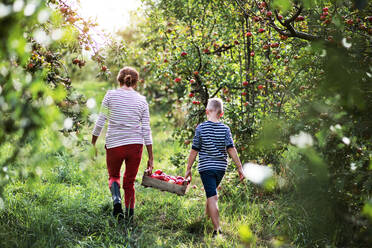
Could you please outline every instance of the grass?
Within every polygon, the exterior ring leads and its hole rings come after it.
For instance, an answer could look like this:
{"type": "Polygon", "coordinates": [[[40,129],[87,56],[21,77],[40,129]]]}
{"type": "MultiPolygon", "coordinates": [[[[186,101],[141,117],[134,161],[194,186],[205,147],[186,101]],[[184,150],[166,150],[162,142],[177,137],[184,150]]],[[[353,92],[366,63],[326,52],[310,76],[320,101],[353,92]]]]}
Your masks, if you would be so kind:
{"type": "MultiPolygon", "coordinates": [[[[281,214],[276,212],[275,203],[267,197],[261,199],[254,193],[249,185],[238,184],[236,172],[227,172],[220,191],[220,213],[224,238],[211,239],[211,234],[213,230],[211,222],[207,220],[204,213],[205,195],[195,166],[192,185],[196,185],[196,189],[190,189],[187,195],[183,197],[149,188],[143,188],[140,184],[142,174],[146,167],[147,155],[145,151],[136,180],[136,217],[134,225],[130,228],[118,224],[111,216],[112,206],[107,177],[104,148],[104,134],[101,134],[97,145],[99,152],[97,158],[93,161],[89,144],[77,145],[78,140],[71,137],[67,138],[61,136],[64,145],[58,149],[50,148],[47,138],[42,145],[40,155],[45,157],[38,166],[41,172],[36,178],[24,178],[8,184],[4,191],[5,207],[0,213],[0,247],[213,247],[245,247],[239,236],[239,227],[243,224],[250,226],[256,236],[256,243],[251,247],[268,247],[277,227],[277,218],[281,214]]],[[[176,167],[170,163],[170,155],[177,153],[188,153],[183,147],[172,139],[172,125],[165,121],[162,113],[154,113],[151,118],[154,146],[154,167],[174,175],[183,175],[185,166],[176,167]]],[[[86,82],[78,87],[88,98],[95,97],[99,103],[105,93],[98,88],[106,87],[104,83],[92,83],[86,82]]],[[[92,127],[85,127],[79,137],[88,144],[92,127]]],[[[45,130],[46,134],[52,130],[45,130]]]]}

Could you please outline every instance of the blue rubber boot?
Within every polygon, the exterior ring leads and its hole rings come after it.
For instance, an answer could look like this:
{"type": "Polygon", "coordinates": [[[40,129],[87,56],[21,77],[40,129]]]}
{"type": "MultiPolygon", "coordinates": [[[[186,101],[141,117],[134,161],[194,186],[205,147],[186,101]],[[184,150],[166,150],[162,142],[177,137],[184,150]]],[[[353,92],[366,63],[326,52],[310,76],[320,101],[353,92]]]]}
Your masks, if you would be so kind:
{"type": "Polygon", "coordinates": [[[117,182],[113,182],[110,189],[112,194],[113,204],[113,215],[114,217],[119,219],[120,220],[124,218],[124,215],[122,207],[120,191],[120,187],[117,182]]]}

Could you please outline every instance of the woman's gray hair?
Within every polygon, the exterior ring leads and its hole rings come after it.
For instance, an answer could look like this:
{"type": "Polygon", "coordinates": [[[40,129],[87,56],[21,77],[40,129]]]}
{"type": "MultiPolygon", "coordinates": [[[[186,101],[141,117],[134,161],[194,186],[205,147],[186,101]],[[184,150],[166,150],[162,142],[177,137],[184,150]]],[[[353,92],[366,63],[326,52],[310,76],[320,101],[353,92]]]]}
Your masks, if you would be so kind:
{"type": "Polygon", "coordinates": [[[219,98],[212,98],[208,100],[207,109],[210,111],[216,112],[218,115],[222,113],[223,113],[223,101],[219,98]]]}

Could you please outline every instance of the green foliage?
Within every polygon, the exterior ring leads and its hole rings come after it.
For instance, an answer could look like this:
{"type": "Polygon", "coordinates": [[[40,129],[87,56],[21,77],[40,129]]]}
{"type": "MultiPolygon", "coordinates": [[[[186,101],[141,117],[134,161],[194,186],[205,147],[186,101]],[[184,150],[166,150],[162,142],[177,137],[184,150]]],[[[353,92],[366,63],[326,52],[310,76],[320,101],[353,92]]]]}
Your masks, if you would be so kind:
{"type": "MultiPolygon", "coordinates": [[[[232,1],[145,1],[149,5],[148,22],[142,29],[148,39],[143,42],[143,49],[148,57],[147,62],[142,68],[154,84],[151,94],[163,97],[170,107],[168,116],[177,123],[176,138],[189,144],[197,124],[205,120],[204,110],[208,99],[215,96],[222,98],[226,104],[223,122],[229,125],[242,160],[272,165],[277,175],[271,186],[284,180],[284,186],[279,188],[290,191],[287,196],[292,204],[300,206],[308,217],[302,221],[294,217],[304,213],[284,205],[282,209],[296,221],[282,220],[281,226],[286,227],[279,235],[302,246],[320,246],[333,245],[350,246],[369,243],[370,223],[361,214],[364,204],[371,197],[368,188],[371,184],[371,174],[368,168],[371,154],[370,130],[371,122],[367,106],[371,106],[370,65],[370,44],[371,26],[369,14],[372,7],[370,3],[355,2],[354,9],[352,1],[232,1]],[[302,139],[311,139],[311,144],[303,146],[298,143],[292,146],[289,141],[302,132],[302,139]],[[291,231],[290,224],[298,227],[291,231]]],[[[234,201],[240,199],[238,195],[233,195],[230,200],[234,201]]]]}
{"type": "Polygon", "coordinates": [[[253,246],[344,247],[364,247],[371,243],[372,121],[370,115],[371,97],[371,4],[367,1],[219,1],[160,0],[147,2],[146,17],[136,30],[123,31],[119,34],[127,41],[110,41],[107,48],[97,49],[89,31],[95,24],[80,17],[76,11],[62,1],[48,1],[46,5],[39,1],[25,1],[35,7],[34,13],[12,10],[13,0],[0,5],[10,11],[0,18],[0,34],[3,41],[0,46],[0,192],[4,191],[0,203],[0,231],[7,239],[1,240],[1,246],[9,247],[18,246],[142,246],[212,246],[229,247],[244,244],[253,246]],[[239,185],[234,167],[230,166],[219,191],[221,215],[227,240],[211,240],[208,234],[212,227],[203,217],[203,193],[199,178],[194,176],[197,187],[185,198],[138,187],[139,197],[138,225],[124,234],[109,216],[111,209],[102,154],[93,163],[87,128],[93,121],[100,104],[88,110],[85,106],[90,97],[100,103],[106,89],[116,84],[115,75],[124,64],[135,66],[141,73],[139,90],[145,94],[155,112],[166,113],[153,117],[155,167],[181,176],[196,125],[205,120],[205,106],[210,97],[221,97],[225,103],[223,122],[230,125],[242,162],[252,161],[270,166],[276,173],[264,188],[247,183],[239,185]],[[111,82],[94,82],[88,74],[103,77],[111,82]],[[91,52],[91,61],[81,53],[82,49],[91,52]],[[62,125],[67,116],[73,125],[62,125]]]}

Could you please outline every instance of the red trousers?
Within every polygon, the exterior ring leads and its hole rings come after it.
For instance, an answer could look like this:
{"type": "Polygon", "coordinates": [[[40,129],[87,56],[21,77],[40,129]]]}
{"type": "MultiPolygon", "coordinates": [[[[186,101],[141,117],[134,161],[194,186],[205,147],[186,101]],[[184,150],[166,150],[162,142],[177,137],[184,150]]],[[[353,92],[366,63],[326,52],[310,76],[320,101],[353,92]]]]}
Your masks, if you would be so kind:
{"type": "Polygon", "coordinates": [[[141,161],[143,146],[142,144],[132,144],[106,149],[106,160],[109,177],[109,187],[111,188],[112,183],[117,182],[120,186],[120,172],[123,161],[125,161],[125,169],[123,181],[123,186],[125,197],[125,206],[128,208],[134,208],[135,202],[135,194],[134,183],[139,167],[141,161]]]}

